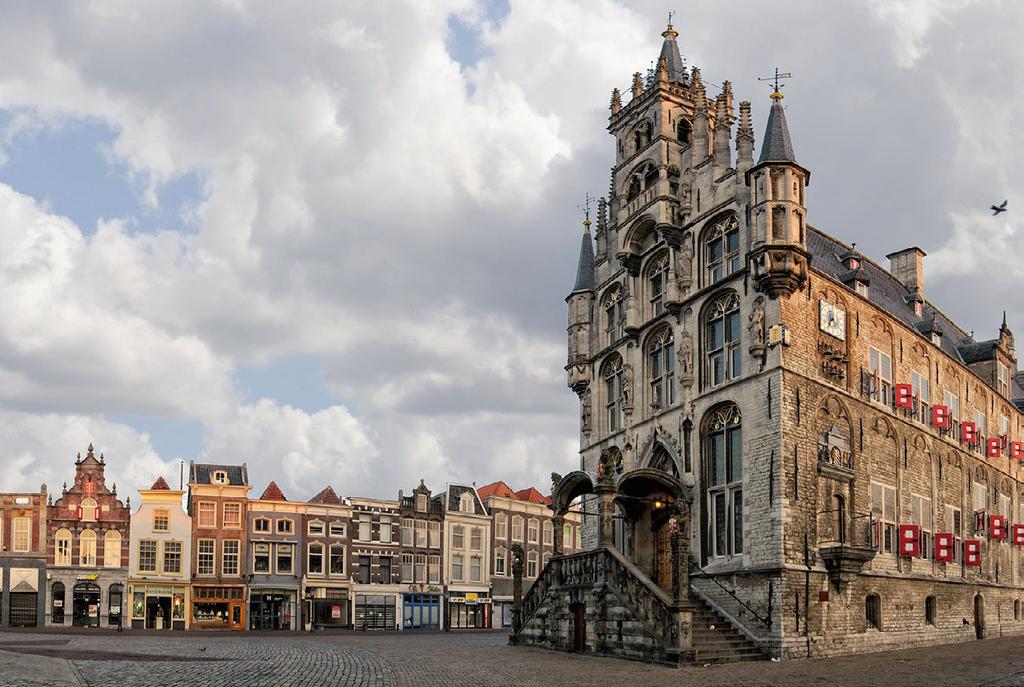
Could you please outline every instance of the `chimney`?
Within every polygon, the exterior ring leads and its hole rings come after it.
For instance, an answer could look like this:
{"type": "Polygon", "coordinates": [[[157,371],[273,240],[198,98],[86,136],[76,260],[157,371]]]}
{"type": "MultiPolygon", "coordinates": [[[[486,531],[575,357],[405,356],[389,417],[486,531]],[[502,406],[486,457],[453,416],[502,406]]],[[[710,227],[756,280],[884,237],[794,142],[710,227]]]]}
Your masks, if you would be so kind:
{"type": "Polygon", "coordinates": [[[890,261],[890,273],[902,282],[912,292],[917,291],[923,298],[924,290],[923,258],[927,254],[917,246],[894,252],[886,256],[890,261]]]}

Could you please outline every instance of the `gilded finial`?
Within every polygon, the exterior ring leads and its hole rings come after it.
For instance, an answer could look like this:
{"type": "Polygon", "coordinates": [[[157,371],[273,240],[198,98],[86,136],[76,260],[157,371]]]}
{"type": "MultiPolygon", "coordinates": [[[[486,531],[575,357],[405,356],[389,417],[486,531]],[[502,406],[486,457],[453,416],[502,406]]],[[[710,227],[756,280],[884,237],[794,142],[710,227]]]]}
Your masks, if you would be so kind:
{"type": "Polygon", "coordinates": [[[781,101],[784,97],[781,90],[785,85],[780,83],[780,79],[791,78],[791,73],[785,72],[780,72],[777,66],[774,71],[774,75],[770,77],[758,78],[759,81],[767,81],[772,82],[773,91],[769,98],[775,101],[781,101]]]}
{"type": "Polygon", "coordinates": [[[583,222],[585,229],[589,231],[591,223],[589,216],[590,203],[592,199],[590,198],[589,193],[586,193],[585,198],[585,204],[581,207],[577,205],[578,209],[582,209],[584,212],[585,218],[583,222]]]}
{"type": "Polygon", "coordinates": [[[679,34],[675,30],[672,23],[672,18],[674,13],[670,11],[668,14],[667,28],[661,35],[665,38],[669,39],[673,39],[677,38],[679,34]]]}

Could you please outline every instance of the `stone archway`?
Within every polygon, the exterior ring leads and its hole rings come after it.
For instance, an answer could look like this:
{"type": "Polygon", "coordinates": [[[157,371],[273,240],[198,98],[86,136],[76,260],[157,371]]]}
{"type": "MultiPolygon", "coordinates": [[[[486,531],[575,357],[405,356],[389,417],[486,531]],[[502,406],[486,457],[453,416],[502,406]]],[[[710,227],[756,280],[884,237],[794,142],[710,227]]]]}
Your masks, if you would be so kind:
{"type": "Polygon", "coordinates": [[[678,479],[664,470],[652,467],[633,470],[622,475],[616,486],[615,502],[622,508],[631,532],[632,544],[629,557],[632,563],[660,587],[668,592],[677,591],[677,576],[688,575],[691,491],[678,479]]]}

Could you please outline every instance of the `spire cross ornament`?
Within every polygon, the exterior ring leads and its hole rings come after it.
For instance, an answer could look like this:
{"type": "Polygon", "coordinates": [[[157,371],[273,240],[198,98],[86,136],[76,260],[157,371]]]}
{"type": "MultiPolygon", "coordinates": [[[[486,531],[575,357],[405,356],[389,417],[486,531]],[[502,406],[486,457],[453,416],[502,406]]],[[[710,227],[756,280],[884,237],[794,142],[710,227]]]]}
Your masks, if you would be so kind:
{"type": "Polygon", "coordinates": [[[583,210],[585,214],[585,218],[584,223],[588,227],[591,223],[589,216],[590,204],[592,199],[589,195],[589,191],[585,195],[585,202],[583,206],[577,205],[577,210],[583,210]]]}
{"type": "Polygon", "coordinates": [[[780,72],[777,66],[774,71],[774,76],[761,78],[759,76],[758,81],[766,81],[773,82],[773,92],[770,97],[776,100],[781,100],[783,97],[781,90],[785,85],[780,83],[780,79],[788,79],[793,77],[790,72],[780,72]]]}

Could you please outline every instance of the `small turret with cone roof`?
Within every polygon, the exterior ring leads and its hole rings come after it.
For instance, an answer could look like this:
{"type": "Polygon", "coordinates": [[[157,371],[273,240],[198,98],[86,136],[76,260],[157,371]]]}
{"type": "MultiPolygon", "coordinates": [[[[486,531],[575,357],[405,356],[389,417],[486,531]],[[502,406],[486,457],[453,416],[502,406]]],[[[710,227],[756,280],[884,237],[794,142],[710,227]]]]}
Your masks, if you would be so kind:
{"type": "Polygon", "coordinates": [[[566,299],[568,306],[568,363],[566,368],[569,374],[569,386],[576,388],[588,378],[586,363],[590,356],[590,334],[592,318],[592,306],[595,283],[595,264],[593,242],[590,229],[591,223],[589,216],[589,196],[584,211],[583,230],[574,286],[572,291],[566,299]]]}

